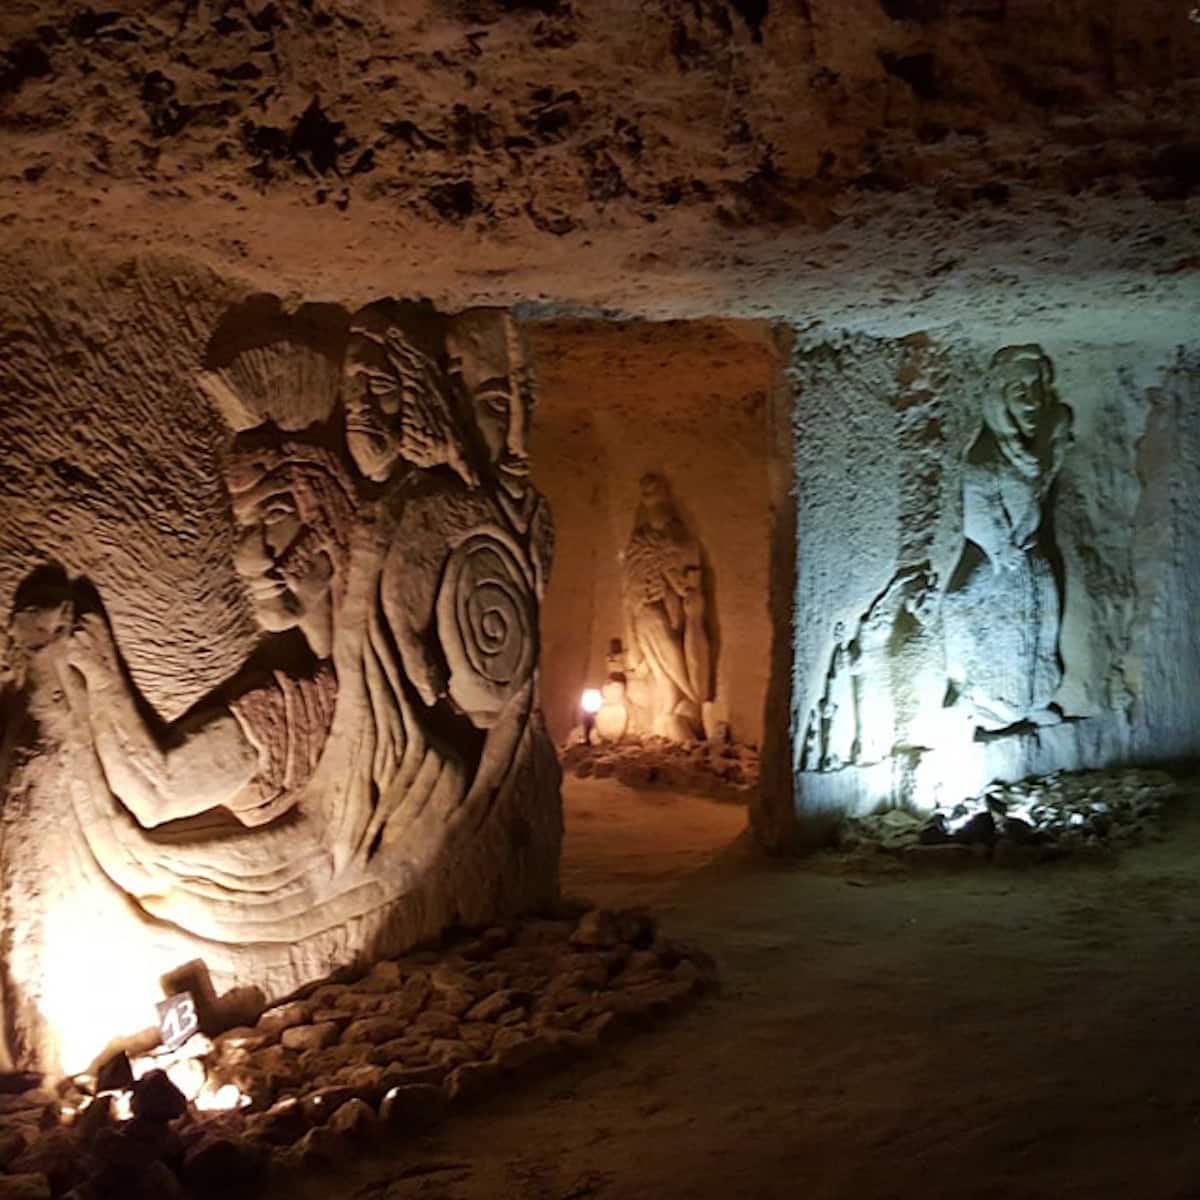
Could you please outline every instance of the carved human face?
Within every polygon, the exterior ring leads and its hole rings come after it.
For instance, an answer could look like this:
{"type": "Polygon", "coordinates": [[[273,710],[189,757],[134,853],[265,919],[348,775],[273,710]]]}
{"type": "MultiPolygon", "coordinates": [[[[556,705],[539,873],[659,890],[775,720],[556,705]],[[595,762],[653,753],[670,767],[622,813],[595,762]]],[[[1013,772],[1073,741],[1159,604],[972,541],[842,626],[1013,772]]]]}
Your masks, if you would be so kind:
{"type": "Polygon", "coordinates": [[[232,491],[235,526],[234,566],[244,583],[257,620],[268,633],[300,628],[318,657],[327,657],[332,643],[332,588],[338,552],[328,535],[329,513],[320,521],[318,501],[307,486],[302,470],[285,463],[262,475],[251,486],[232,491]]]}
{"type": "Polygon", "coordinates": [[[510,317],[498,312],[466,313],[455,319],[447,336],[452,371],[470,403],[473,416],[489,462],[494,465],[504,486],[511,491],[522,488],[528,473],[528,436],[530,415],[526,398],[520,384],[524,364],[515,330],[510,317]]]}
{"type": "Polygon", "coordinates": [[[1001,385],[1006,408],[1018,430],[1024,438],[1031,439],[1035,436],[1040,417],[1047,400],[1047,391],[1040,366],[1034,361],[1009,364],[1003,375],[1001,385]]]}
{"type": "Polygon", "coordinates": [[[303,524],[297,498],[292,490],[282,487],[278,490],[268,490],[235,509],[236,531],[235,566],[244,583],[258,619],[266,630],[279,631],[300,625],[314,601],[326,594],[334,570],[327,550],[316,544],[314,532],[303,524]]]}

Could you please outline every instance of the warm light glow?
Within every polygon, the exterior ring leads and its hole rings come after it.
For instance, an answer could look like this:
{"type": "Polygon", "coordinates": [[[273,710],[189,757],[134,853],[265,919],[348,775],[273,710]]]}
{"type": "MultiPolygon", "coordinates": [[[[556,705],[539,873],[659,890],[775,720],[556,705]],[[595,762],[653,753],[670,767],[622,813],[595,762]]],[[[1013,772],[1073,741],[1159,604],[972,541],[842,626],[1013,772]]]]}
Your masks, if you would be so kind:
{"type": "Polygon", "coordinates": [[[157,980],[167,965],[154,962],[154,947],[131,940],[122,943],[119,950],[119,969],[115,969],[115,949],[104,909],[84,897],[67,893],[50,908],[43,927],[41,951],[44,963],[43,992],[40,1004],[43,1015],[58,1038],[61,1067],[68,1076],[82,1073],[113,1037],[129,1034],[153,1023],[157,980]]]}
{"type": "Polygon", "coordinates": [[[201,1111],[228,1111],[248,1106],[251,1102],[250,1097],[246,1096],[233,1084],[226,1084],[216,1087],[209,1080],[194,1101],[194,1107],[201,1111]]]}
{"type": "Polygon", "coordinates": [[[588,688],[582,693],[581,702],[581,707],[584,713],[593,715],[599,711],[603,704],[603,698],[601,693],[598,689],[592,688],[588,688]]]}

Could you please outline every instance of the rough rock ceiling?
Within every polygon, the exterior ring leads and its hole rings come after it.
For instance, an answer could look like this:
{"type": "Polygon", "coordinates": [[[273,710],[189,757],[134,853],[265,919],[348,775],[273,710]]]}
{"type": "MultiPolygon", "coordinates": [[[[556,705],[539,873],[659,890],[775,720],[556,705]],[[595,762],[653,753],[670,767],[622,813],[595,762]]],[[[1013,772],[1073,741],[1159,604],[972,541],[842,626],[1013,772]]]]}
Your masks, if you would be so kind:
{"type": "Polygon", "coordinates": [[[7,0],[0,22],[0,250],[13,255],[65,235],[92,251],[165,251],[200,260],[268,289],[356,303],[384,292],[429,296],[443,304],[522,301],[549,310],[679,317],[715,313],[894,330],[957,321],[1104,336],[1184,337],[1200,292],[1200,140],[1194,126],[1200,87],[1200,26],[1189,20],[1190,0],[568,0],[113,0],[95,7],[59,0],[7,0]]]}

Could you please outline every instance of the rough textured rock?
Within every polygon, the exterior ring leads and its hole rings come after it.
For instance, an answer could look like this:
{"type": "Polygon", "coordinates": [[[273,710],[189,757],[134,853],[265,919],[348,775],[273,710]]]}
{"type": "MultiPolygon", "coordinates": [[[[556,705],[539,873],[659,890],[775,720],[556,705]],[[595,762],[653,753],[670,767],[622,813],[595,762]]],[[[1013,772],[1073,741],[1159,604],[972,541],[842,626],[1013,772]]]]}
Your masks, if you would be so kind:
{"type": "Polygon", "coordinates": [[[967,311],[1001,323],[1014,309],[1079,297],[1081,280],[1101,280],[1091,318],[1119,331],[1133,272],[1165,272],[1152,286],[1179,322],[1185,321],[1198,239],[1194,221],[1180,219],[1196,188],[1192,87],[1200,55],[1186,0],[1013,2],[826,0],[770,5],[674,0],[661,4],[475,3],[257,5],[90,11],[53,1],[6,9],[0,29],[5,109],[0,211],[13,241],[41,234],[176,251],[254,273],[260,289],[370,300],[385,244],[389,274],[418,280],[413,291],[456,306],[533,299],[644,313],[752,315],[907,322],[918,303],[944,320],[967,311]],[[1064,246],[1061,225],[1082,219],[1088,237],[1064,246]]]}
{"type": "Polygon", "coordinates": [[[753,747],[718,738],[680,743],[658,738],[642,738],[627,736],[616,742],[602,741],[590,743],[573,741],[560,753],[564,771],[580,777],[611,778],[636,790],[660,789],[688,796],[702,796],[743,804],[757,793],[760,776],[760,755],[753,747]]]}
{"type": "Polygon", "coordinates": [[[89,1199],[254,1194],[268,1168],[286,1184],[290,1172],[335,1170],[382,1140],[423,1135],[448,1118],[453,1106],[484,1101],[595,1051],[601,1043],[652,1025],[703,993],[717,978],[712,960],[698,948],[662,938],[648,910],[588,910],[573,918],[534,918],[484,929],[377,964],[358,978],[340,971],[338,981],[312,984],[309,999],[282,1005],[263,1015],[268,1032],[237,1029],[212,1041],[198,1037],[173,1052],[136,1058],[134,1091],[87,1095],[96,1082],[86,1075],[61,1084],[61,1100],[41,1089],[0,1094],[0,1142],[9,1174],[0,1178],[16,1194],[78,1195],[89,1199]],[[365,1042],[300,1052],[263,1040],[311,1030],[313,1025],[291,1023],[314,1014],[315,998],[347,1004],[358,998],[385,1003],[410,989],[420,979],[433,1002],[469,988],[473,1008],[460,1020],[434,1007],[392,1019],[400,1035],[382,1043],[365,1042]],[[203,1103],[188,1104],[171,1082],[185,1065],[199,1073],[203,1103]],[[123,1116],[127,1097],[138,1115],[123,1116]],[[341,1063],[342,1051],[353,1051],[354,1061],[341,1063]]]}

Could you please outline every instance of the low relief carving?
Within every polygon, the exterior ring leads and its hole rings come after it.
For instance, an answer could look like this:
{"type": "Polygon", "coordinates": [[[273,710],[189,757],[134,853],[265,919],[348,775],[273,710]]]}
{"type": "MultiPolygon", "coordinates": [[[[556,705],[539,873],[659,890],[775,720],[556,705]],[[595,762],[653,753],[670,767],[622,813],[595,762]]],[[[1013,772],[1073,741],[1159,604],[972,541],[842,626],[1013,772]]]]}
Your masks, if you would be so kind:
{"type": "Polygon", "coordinates": [[[940,593],[928,563],[901,569],[850,632],[839,623],[819,696],[810,712],[800,752],[801,770],[824,771],[879,762],[920,740],[917,725],[926,712],[930,656],[936,656],[946,684],[943,705],[962,708],[976,730],[990,735],[1024,723],[1045,724],[1062,719],[1051,702],[1062,677],[1058,646],[1061,617],[1061,569],[1051,521],[1051,491],[1070,439],[1071,411],[1056,398],[1052,363],[1038,346],[1024,345],[1000,349],[989,363],[982,428],[968,451],[963,471],[963,546],[948,582],[940,593]]]}
{"type": "Polygon", "coordinates": [[[702,707],[712,696],[711,643],[707,623],[703,557],[699,545],[682,518],[665,479],[656,473],[643,476],[633,531],[622,556],[625,611],[631,636],[626,666],[628,692],[639,720],[635,731],[682,741],[703,736],[702,707]]]}
{"type": "Polygon", "coordinates": [[[911,681],[907,669],[910,648],[926,641],[935,617],[937,585],[926,563],[899,571],[848,634],[843,622],[834,627],[834,645],[821,695],[809,716],[801,751],[801,770],[830,771],[853,764],[868,765],[883,761],[906,741],[911,706],[905,703],[905,693],[911,681]]]}
{"type": "Polygon", "coordinates": [[[0,768],[9,828],[0,850],[7,885],[6,931],[25,930],[28,950],[10,959],[4,989],[11,1061],[79,1069],[78,1053],[102,1048],[69,1044],[62,991],[84,987],[81,962],[64,968],[93,914],[137,925],[128,968],[144,953],[147,966],[112,1014],[105,1036],[132,1031],[156,997],[146,979],[199,956],[220,982],[258,985],[266,996],[279,995],[345,961],[402,946],[467,910],[469,897],[455,896],[452,848],[466,848],[495,807],[522,808],[527,851],[514,850],[506,830],[493,876],[520,872],[526,893],[486,901],[531,903],[553,887],[557,850],[556,763],[536,709],[537,614],[553,541],[546,505],[529,484],[524,441],[533,395],[514,324],[501,312],[426,319],[410,331],[376,308],[350,333],[340,407],[332,421],[289,433],[267,423],[236,435],[227,461],[234,562],[264,638],[240,673],[173,723],[159,721],[132,683],[100,598],[60,573],[28,590],[10,623],[25,666],[10,694],[0,768]],[[56,862],[76,864],[51,890],[30,881],[56,862]],[[58,928],[69,910],[73,930],[58,928]]]}
{"type": "Polygon", "coordinates": [[[953,691],[974,711],[977,727],[994,732],[1023,721],[1045,723],[1060,719],[1050,706],[1062,676],[1058,647],[1061,608],[1060,559],[1049,518],[1049,496],[1064,459],[1071,431],[1071,413],[1055,394],[1053,364],[1037,345],[1003,348],[992,359],[985,396],[983,428],[968,452],[963,477],[964,547],[946,591],[943,608],[949,678],[953,691]]]}

